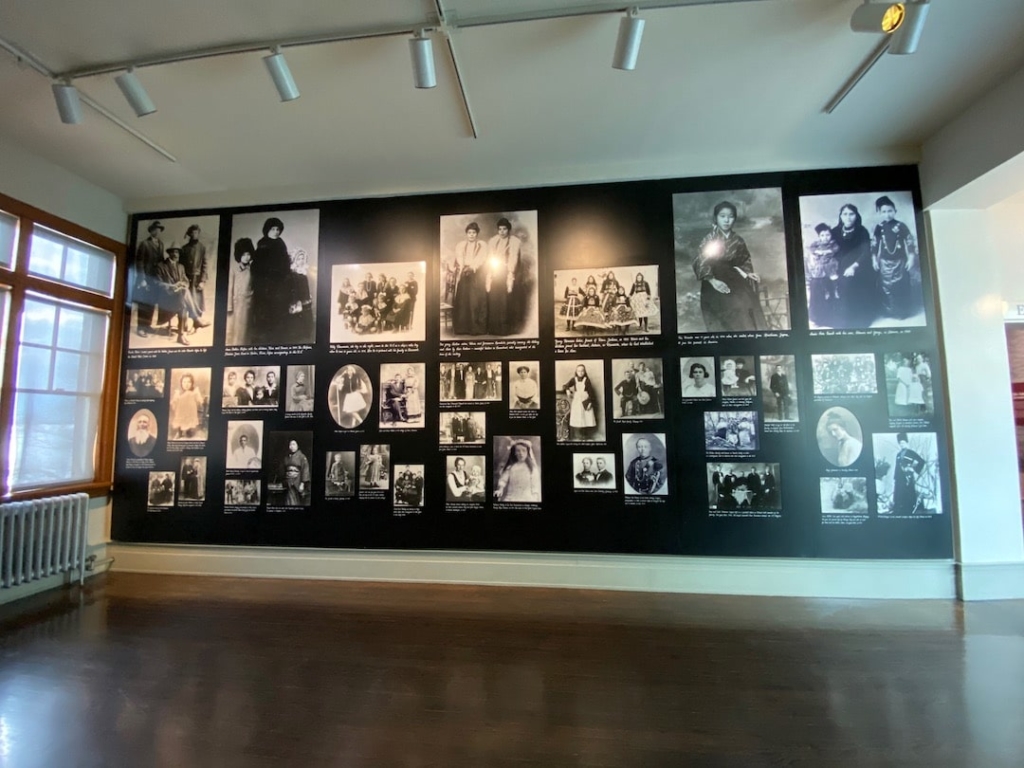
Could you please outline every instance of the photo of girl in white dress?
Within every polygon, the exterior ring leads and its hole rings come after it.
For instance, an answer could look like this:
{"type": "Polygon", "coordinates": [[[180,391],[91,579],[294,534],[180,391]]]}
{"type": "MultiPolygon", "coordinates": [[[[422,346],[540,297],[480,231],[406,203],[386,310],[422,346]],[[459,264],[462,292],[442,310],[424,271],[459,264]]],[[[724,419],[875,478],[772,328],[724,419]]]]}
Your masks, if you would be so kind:
{"type": "Polygon", "coordinates": [[[542,500],[541,474],[540,437],[503,436],[494,438],[494,466],[495,470],[494,499],[499,502],[540,504],[542,500]]]}

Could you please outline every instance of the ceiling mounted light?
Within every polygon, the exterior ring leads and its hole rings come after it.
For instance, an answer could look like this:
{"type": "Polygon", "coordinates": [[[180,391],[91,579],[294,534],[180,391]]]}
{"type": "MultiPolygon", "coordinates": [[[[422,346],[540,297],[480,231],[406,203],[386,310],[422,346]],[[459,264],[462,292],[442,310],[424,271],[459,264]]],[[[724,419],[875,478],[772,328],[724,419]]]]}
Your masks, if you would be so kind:
{"type": "Polygon", "coordinates": [[[156,112],[156,108],[142,84],[135,74],[134,67],[130,67],[123,73],[115,77],[115,81],[135,113],[139,118],[156,112]]]}
{"type": "Polygon", "coordinates": [[[915,53],[918,47],[930,6],[926,0],[919,2],[910,2],[905,4],[905,18],[902,25],[892,36],[888,50],[889,54],[902,55],[907,55],[915,53]]]}
{"type": "Polygon", "coordinates": [[[904,3],[880,3],[866,0],[861,6],[857,8],[851,18],[851,29],[856,32],[894,34],[905,22],[906,8],[904,3]]]}
{"type": "Polygon", "coordinates": [[[639,9],[634,7],[628,10],[626,16],[621,19],[612,66],[616,69],[630,71],[635,70],[640,49],[645,21],[638,17],[639,9]]]}
{"type": "Polygon", "coordinates": [[[288,102],[299,98],[300,92],[295,83],[284,55],[279,47],[274,47],[271,54],[264,57],[264,61],[282,102],[288,102]]]}
{"type": "Polygon", "coordinates": [[[82,120],[81,105],[77,89],[68,79],[60,82],[53,82],[52,88],[61,121],[65,124],[79,124],[82,120]]]}
{"type": "Polygon", "coordinates": [[[424,89],[433,88],[437,85],[432,46],[432,40],[426,36],[426,30],[418,30],[415,36],[409,40],[415,88],[424,89]]]}

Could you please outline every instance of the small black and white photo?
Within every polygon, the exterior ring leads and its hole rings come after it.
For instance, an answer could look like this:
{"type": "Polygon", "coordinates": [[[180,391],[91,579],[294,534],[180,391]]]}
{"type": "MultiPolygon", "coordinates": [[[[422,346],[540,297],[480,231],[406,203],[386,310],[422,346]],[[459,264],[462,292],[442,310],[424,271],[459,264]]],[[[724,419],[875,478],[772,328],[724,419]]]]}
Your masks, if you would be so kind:
{"type": "Polygon", "coordinates": [[[131,307],[127,320],[130,326],[129,349],[151,349],[182,346],[206,348],[212,346],[217,290],[217,263],[220,217],[214,215],[165,219],[140,219],[137,226],[135,251],[131,279],[131,307]]]}
{"type": "Polygon", "coordinates": [[[202,441],[207,439],[209,426],[209,401],[211,374],[211,368],[191,368],[189,369],[174,369],[170,370],[171,391],[170,395],[167,440],[172,441],[202,441]]]}
{"type": "Polygon", "coordinates": [[[614,490],[616,486],[617,471],[615,453],[578,453],[573,455],[573,486],[574,490],[599,489],[607,489],[614,490]]]}
{"type": "Polygon", "coordinates": [[[262,467],[263,447],[263,433],[264,425],[262,421],[229,421],[227,423],[226,468],[241,470],[258,470],[262,467]]]}
{"type": "Polygon", "coordinates": [[[493,472],[494,476],[493,497],[497,502],[538,504],[542,503],[541,462],[541,438],[537,436],[496,436],[493,443],[493,472]]]}
{"type": "Polygon", "coordinates": [[[722,398],[749,398],[757,395],[757,381],[753,356],[726,356],[720,358],[719,382],[722,398]]]}
{"type": "Polygon", "coordinates": [[[445,493],[447,502],[471,502],[482,503],[487,499],[486,474],[486,457],[482,455],[455,455],[446,457],[445,493]]]}
{"type": "Polygon", "coordinates": [[[286,366],[285,399],[285,413],[312,413],[314,405],[314,386],[315,366],[308,364],[290,365],[286,366]]]}
{"type": "Polygon", "coordinates": [[[606,438],[604,364],[602,360],[555,360],[556,403],[556,442],[603,442],[606,438]]]}
{"type": "Polygon", "coordinates": [[[224,500],[225,506],[258,506],[261,501],[261,482],[257,479],[236,479],[225,479],[225,495],[224,500]]]}
{"type": "Polygon", "coordinates": [[[717,368],[714,357],[708,356],[700,357],[685,357],[680,359],[680,366],[682,385],[682,399],[709,399],[717,397],[717,368]]]}
{"type": "Polygon", "coordinates": [[[361,491],[372,490],[388,490],[390,474],[390,444],[364,444],[360,446],[359,465],[359,482],[358,486],[361,491]]]}
{"type": "Polygon", "coordinates": [[[539,383],[540,375],[540,361],[509,361],[509,411],[535,411],[540,408],[541,396],[539,383]]]}
{"type": "Polygon", "coordinates": [[[872,193],[850,193],[800,197],[799,203],[804,269],[810,328],[854,329],[866,328],[920,327],[926,325],[921,278],[921,258],[912,193],[907,190],[872,193]]]}
{"type": "Polygon", "coordinates": [[[264,465],[267,484],[267,501],[269,506],[286,506],[305,507],[311,505],[311,469],[308,456],[312,455],[313,433],[309,431],[271,431],[266,436],[266,444],[264,465]]]}
{"type": "Polygon", "coordinates": [[[833,466],[843,468],[852,466],[862,455],[864,435],[859,419],[848,409],[841,407],[832,407],[825,411],[819,418],[816,430],[817,443],[822,456],[833,466]]]}
{"type": "Polygon", "coordinates": [[[330,342],[337,343],[408,341],[424,341],[426,337],[426,304],[425,297],[426,261],[411,262],[355,264],[334,264],[331,271],[332,283],[331,295],[334,301],[330,324],[330,342]]]}
{"type": "Polygon", "coordinates": [[[660,419],[665,417],[663,361],[659,358],[630,358],[628,359],[612,359],[611,364],[611,373],[613,385],[612,412],[612,419],[660,419]]]}
{"type": "Polygon", "coordinates": [[[762,385],[766,388],[763,397],[765,422],[799,422],[799,406],[795,356],[791,355],[761,355],[760,360],[760,369],[762,385]]]}
{"type": "Polygon", "coordinates": [[[477,401],[499,401],[502,397],[503,362],[498,361],[474,362],[440,363],[439,370],[440,402],[477,401]]]}
{"type": "Polygon", "coordinates": [[[897,516],[935,515],[943,513],[940,486],[936,433],[895,432],[873,434],[873,452],[878,514],[897,516]]]}
{"type": "Polygon", "coordinates": [[[708,497],[710,510],[781,510],[780,464],[773,463],[728,462],[707,463],[708,497]]]}
{"type": "Polygon", "coordinates": [[[708,452],[737,451],[756,451],[759,447],[759,413],[755,411],[710,411],[704,413],[705,447],[708,452]]]}
{"type": "Polygon", "coordinates": [[[424,429],[424,416],[422,395],[426,368],[425,363],[390,363],[380,365],[380,412],[379,425],[381,429],[412,428],[424,429]]]}
{"type": "Polygon", "coordinates": [[[141,409],[134,414],[129,422],[127,438],[130,452],[137,457],[146,457],[150,455],[155,447],[159,434],[156,418],[150,409],[141,409]]]}
{"type": "Polygon", "coordinates": [[[789,286],[781,188],[766,188],[678,194],[673,196],[678,332],[682,334],[746,331],[785,330],[790,329],[789,286]]]}
{"type": "Polygon", "coordinates": [[[175,496],[175,473],[171,471],[153,471],[149,473],[148,498],[148,505],[152,507],[169,507],[174,506],[175,496]]]}
{"type": "Polygon", "coordinates": [[[237,408],[256,408],[276,409],[280,401],[280,366],[251,366],[225,367],[222,402],[222,409],[237,408]]]}
{"type": "Polygon", "coordinates": [[[319,239],[319,209],[239,213],[232,217],[231,231],[232,251],[229,263],[227,301],[226,346],[310,345],[315,342],[315,328],[319,239]]]}
{"type": "Polygon", "coordinates": [[[657,335],[661,333],[661,304],[657,265],[558,270],[554,272],[554,325],[556,338],[570,338],[594,336],[657,335]]]}
{"type": "Polygon", "coordinates": [[[928,353],[923,351],[887,353],[883,358],[887,397],[888,413],[891,418],[931,418],[934,414],[934,399],[932,371],[928,353]]]}
{"type": "Polygon", "coordinates": [[[865,515],[869,514],[869,505],[867,497],[867,479],[863,477],[821,477],[820,482],[820,494],[821,510],[823,514],[844,514],[865,515]]]}
{"type": "Polygon", "coordinates": [[[356,455],[354,451],[328,451],[326,458],[326,481],[324,494],[326,498],[347,498],[355,495],[356,485],[356,455]]]}
{"type": "Polygon", "coordinates": [[[442,341],[470,338],[538,338],[538,243],[537,210],[449,215],[440,216],[441,296],[440,337],[442,341]]]}
{"type": "Polygon", "coordinates": [[[207,460],[206,456],[184,456],[181,460],[179,476],[179,486],[178,495],[179,501],[204,501],[206,494],[207,460]]]}
{"type": "Polygon", "coordinates": [[[668,473],[668,462],[665,437],[665,433],[626,433],[622,435],[624,492],[628,496],[666,496],[669,490],[668,473]]]}
{"type": "Polygon", "coordinates": [[[843,395],[876,394],[878,390],[875,355],[870,353],[852,353],[848,354],[817,354],[812,356],[813,391],[815,395],[843,395]]]}
{"type": "Polygon", "coordinates": [[[445,411],[440,413],[439,432],[439,444],[444,445],[469,444],[486,444],[486,411],[445,411]]]}
{"type": "Polygon", "coordinates": [[[124,394],[124,400],[128,402],[138,400],[153,400],[163,398],[165,391],[165,369],[130,369],[126,371],[126,378],[124,394]]]}
{"type": "Polygon", "coordinates": [[[393,502],[395,507],[409,507],[422,508],[424,504],[424,464],[395,464],[394,469],[394,476],[393,481],[394,495],[393,502]]]}
{"type": "Polygon", "coordinates": [[[369,414],[373,401],[373,386],[369,376],[361,366],[351,364],[340,367],[331,380],[328,390],[328,406],[333,419],[342,429],[353,429],[359,427],[369,414]]]}

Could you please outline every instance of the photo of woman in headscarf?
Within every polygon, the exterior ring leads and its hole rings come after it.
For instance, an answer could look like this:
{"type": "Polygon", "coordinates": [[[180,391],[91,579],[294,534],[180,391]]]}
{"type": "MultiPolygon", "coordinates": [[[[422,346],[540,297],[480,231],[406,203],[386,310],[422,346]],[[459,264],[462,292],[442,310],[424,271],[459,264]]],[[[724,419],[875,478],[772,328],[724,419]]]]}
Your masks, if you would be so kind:
{"type": "Polygon", "coordinates": [[[877,297],[875,293],[875,273],[872,266],[870,233],[863,225],[860,212],[855,205],[848,203],[841,206],[838,223],[832,228],[832,237],[838,248],[836,256],[838,261],[839,287],[838,312],[834,327],[847,328],[869,327],[877,314],[877,297]]]}
{"type": "Polygon", "coordinates": [[[555,364],[555,380],[558,384],[556,392],[556,442],[578,441],[597,442],[604,440],[606,428],[604,410],[604,363],[600,360],[557,360],[555,364]]]}
{"type": "Polygon", "coordinates": [[[494,494],[495,500],[501,502],[540,503],[542,498],[539,450],[540,437],[523,438],[519,437],[495,437],[495,458],[496,476],[494,494]]]}

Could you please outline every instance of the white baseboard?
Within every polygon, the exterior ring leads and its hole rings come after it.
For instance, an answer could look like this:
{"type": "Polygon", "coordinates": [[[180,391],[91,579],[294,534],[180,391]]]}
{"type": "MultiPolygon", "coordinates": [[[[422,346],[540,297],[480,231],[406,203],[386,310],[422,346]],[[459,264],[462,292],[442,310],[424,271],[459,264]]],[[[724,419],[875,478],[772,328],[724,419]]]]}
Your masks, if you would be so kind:
{"type": "Polygon", "coordinates": [[[864,561],[789,559],[716,558],[573,554],[375,550],[369,551],[125,544],[111,543],[106,554],[115,559],[113,571],[247,577],[359,580],[600,589],[689,593],[838,598],[954,599],[957,595],[953,561],[864,561]]]}
{"type": "Polygon", "coordinates": [[[958,585],[958,593],[961,599],[965,601],[1024,599],[1024,562],[1012,562],[1010,563],[961,563],[957,565],[958,585]]]}

